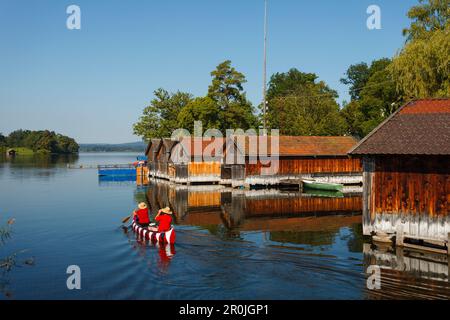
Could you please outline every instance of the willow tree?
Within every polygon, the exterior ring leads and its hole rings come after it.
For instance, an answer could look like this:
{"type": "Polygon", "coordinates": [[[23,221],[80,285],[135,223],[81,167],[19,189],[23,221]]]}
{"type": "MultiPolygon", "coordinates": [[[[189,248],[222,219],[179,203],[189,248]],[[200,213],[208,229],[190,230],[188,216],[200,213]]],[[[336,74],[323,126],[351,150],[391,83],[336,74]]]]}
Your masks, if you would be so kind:
{"type": "Polygon", "coordinates": [[[423,38],[419,38],[407,43],[398,55],[394,59],[390,69],[399,89],[403,92],[406,98],[450,97],[450,28],[449,26],[442,30],[437,30],[431,33],[427,39],[423,38]]]}
{"type": "Polygon", "coordinates": [[[449,0],[419,0],[419,4],[413,7],[409,10],[407,15],[412,21],[410,27],[403,30],[403,33],[407,38],[409,42],[415,39],[425,39],[429,37],[430,33],[440,30],[443,30],[449,26],[450,14],[450,6],[449,0]]]}

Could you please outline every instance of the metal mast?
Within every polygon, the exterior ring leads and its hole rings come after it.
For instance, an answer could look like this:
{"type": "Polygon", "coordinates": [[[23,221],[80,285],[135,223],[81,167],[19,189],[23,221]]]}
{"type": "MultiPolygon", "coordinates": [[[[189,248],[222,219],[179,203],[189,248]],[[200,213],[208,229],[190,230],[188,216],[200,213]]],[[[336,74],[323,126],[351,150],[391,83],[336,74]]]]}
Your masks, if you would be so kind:
{"type": "Polygon", "coordinates": [[[264,52],[263,73],[263,129],[265,130],[267,129],[266,124],[266,114],[267,102],[266,98],[267,88],[267,39],[267,0],[265,0],[264,3],[265,6],[264,11],[264,52]]]}

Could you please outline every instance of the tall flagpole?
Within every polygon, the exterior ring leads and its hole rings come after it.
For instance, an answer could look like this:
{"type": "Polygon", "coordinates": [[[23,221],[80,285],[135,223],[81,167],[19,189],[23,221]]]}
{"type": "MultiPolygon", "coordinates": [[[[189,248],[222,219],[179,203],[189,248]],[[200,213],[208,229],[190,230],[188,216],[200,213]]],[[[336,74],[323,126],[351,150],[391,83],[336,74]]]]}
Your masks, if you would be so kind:
{"type": "Polygon", "coordinates": [[[264,132],[267,128],[266,117],[267,99],[266,101],[267,85],[267,0],[265,0],[264,17],[264,52],[263,73],[263,126],[264,132]]]}

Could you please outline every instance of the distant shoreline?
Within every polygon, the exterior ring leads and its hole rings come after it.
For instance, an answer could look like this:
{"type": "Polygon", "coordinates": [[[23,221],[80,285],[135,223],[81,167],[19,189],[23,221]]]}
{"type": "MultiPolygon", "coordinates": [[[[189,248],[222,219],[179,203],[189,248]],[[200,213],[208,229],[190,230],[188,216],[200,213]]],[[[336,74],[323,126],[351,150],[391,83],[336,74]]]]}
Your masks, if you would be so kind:
{"type": "Polygon", "coordinates": [[[79,147],[79,152],[135,152],[139,152],[144,153],[146,146],[145,142],[140,141],[138,142],[125,143],[117,144],[105,144],[101,143],[83,144],[79,144],[80,148],[79,147]]]}

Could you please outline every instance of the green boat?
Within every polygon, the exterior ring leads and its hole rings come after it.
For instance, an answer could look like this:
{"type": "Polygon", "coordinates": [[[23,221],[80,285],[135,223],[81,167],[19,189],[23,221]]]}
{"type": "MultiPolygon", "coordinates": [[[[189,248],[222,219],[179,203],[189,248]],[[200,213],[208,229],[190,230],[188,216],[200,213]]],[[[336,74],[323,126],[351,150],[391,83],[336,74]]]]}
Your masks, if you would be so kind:
{"type": "Polygon", "coordinates": [[[304,189],[302,192],[302,194],[311,196],[316,197],[338,198],[342,198],[344,197],[344,193],[340,192],[341,191],[328,190],[308,189],[304,189]]]}
{"type": "Polygon", "coordinates": [[[330,183],[319,182],[312,180],[302,180],[304,188],[307,189],[320,190],[333,191],[337,191],[342,192],[343,190],[343,186],[342,184],[330,183]]]}

